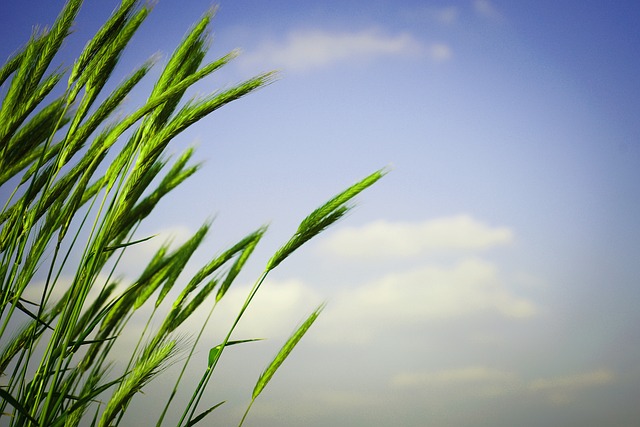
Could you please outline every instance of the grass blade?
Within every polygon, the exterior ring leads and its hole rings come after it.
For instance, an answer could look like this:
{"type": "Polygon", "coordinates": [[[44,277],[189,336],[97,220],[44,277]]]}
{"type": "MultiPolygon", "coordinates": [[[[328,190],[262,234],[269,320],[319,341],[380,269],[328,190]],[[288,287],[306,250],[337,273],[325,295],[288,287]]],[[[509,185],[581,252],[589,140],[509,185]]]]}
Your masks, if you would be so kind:
{"type": "Polygon", "coordinates": [[[257,382],[252,393],[252,399],[256,399],[266,386],[281,365],[315,321],[326,305],[322,304],[310,315],[290,337],[260,377],[257,382]]]}
{"type": "Polygon", "coordinates": [[[210,408],[196,416],[194,419],[187,423],[185,427],[189,427],[193,426],[203,419],[206,416],[223,404],[226,402],[224,401],[223,401],[219,403],[210,408]]]}
{"type": "Polygon", "coordinates": [[[218,355],[222,350],[222,348],[243,343],[259,341],[264,340],[259,338],[257,339],[249,339],[241,340],[229,341],[225,344],[220,344],[210,349],[208,359],[208,367],[211,367],[218,357],[218,355]]]}
{"type": "Polygon", "coordinates": [[[22,416],[26,417],[29,421],[35,425],[38,425],[38,421],[32,417],[26,409],[21,405],[19,401],[14,398],[10,393],[6,391],[2,388],[0,388],[0,397],[16,409],[22,416]]]}
{"type": "Polygon", "coordinates": [[[278,353],[259,378],[253,390],[251,400],[240,422],[239,427],[241,427],[245,420],[254,402],[272,378],[273,376],[292,351],[309,329],[318,317],[326,305],[322,304],[313,312],[308,317],[290,337],[278,353]]]}

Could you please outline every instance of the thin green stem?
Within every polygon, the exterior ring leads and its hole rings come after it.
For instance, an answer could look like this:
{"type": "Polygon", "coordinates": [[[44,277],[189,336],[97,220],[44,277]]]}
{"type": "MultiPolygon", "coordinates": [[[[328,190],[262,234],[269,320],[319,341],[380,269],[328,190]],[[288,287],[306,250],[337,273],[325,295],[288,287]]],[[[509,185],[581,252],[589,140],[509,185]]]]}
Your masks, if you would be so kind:
{"type": "Polygon", "coordinates": [[[173,388],[160,416],[156,424],[156,427],[160,427],[168,410],[170,406],[172,401],[177,393],[178,388],[181,381],[185,373],[189,363],[192,357],[195,352],[196,347],[200,340],[213,313],[215,308],[217,305],[217,300],[212,306],[202,326],[199,331],[194,343],[191,347],[188,355],[184,363],[180,373],[173,388]]]}
{"type": "Polygon", "coordinates": [[[252,406],[255,401],[255,398],[252,398],[246,409],[238,426],[238,427],[242,427],[243,424],[245,420],[249,413],[252,406]]]}
{"type": "Polygon", "coordinates": [[[214,370],[219,360],[221,355],[229,341],[234,330],[260,287],[266,278],[270,270],[265,270],[254,284],[242,307],[229,330],[223,341],[220,345],[220,350],[209,364],[203,375],[186,408],[177,426],[182,427],[188,412],[187,424],[192,420],[196,409],[201,399],[207,384],[210,380],[214,370]]]}

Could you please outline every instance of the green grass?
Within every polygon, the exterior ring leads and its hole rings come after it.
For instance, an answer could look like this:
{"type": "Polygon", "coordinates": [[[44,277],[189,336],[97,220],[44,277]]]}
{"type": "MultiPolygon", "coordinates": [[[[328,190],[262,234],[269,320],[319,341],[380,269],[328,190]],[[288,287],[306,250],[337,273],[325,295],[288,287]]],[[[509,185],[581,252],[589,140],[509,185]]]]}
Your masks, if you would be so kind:
{"type": "MultiPolygon", "coordinates": [[[[53,61],[74,22],[82,1],[69,0],[50,29],[36,33],[0,70],[4,96],[0,110],[0,183],[2,194],[10,194],[0,213],[0,340],[5,344],[0,351],[0,424],[12,426],[114,426],[120,424],[133,398],[171,364],[181,365],[174,387],[167,395],[164,411],[138,423],[161,426],[168,411],[183,413],[177,427],[193,426],[212,414],[222,403],[200,404],[225,348],[254,340],[232,340],[234,330],[269,273],[300,247],[349,212],[353,198],[384,175],[384,171],[375,172],[329,200],[302,221],[297,231],[268,261],[222,341],[211,343],[207,363],[201,365],[191,357],[207,326],[205,321],[195,336],[185,340],[180,328],[206,301],[211,314],[236,279],[267,230],[262,226],[204,264],[192,277],[185,279],[181,273],[207,234],[211,224],[207,222],[185,242],[174,247],[167,241],[149,260],[142,272],[124,290],[118,279],[118,267],[124,254],[153,237],[132,241],[135,232],[160,201],[201,167],[191,163],[191,147],[174,160],[165,154],[167,146],[181,132],[219,108],[275,81],[275,73],[262,74],[199,99],[183,100],[187,89],[234,59],[236,51],[205,64],[213,9],[205,13],[170,56],[145,103],[123,117],[114,114],[155,63],[153,58],[143,64],[106,95],[103,90],[124,49],[151,11],[148,3],[125,0],[87,44],[67,73],[53,61]],[[126,367],[113,365],[115,344],[121,336],[133,334],[131,319],[145,306],[151,314],[126,367]],[[194,385],[182,383],[186,370],[203,372],[185,407],[175,408],[174,398],[179,389],[194,385]],[[24,298],[41,276],[47,277],[36,301],[24,298]],[[165,312],[162,303],[177,293],[165,312]],[[72,281],[62,279],[71,270],[72,281]]],[[[323,309],[316,308],[287,341],[257,381],[240,426],[257,397],[323,309]]]]}

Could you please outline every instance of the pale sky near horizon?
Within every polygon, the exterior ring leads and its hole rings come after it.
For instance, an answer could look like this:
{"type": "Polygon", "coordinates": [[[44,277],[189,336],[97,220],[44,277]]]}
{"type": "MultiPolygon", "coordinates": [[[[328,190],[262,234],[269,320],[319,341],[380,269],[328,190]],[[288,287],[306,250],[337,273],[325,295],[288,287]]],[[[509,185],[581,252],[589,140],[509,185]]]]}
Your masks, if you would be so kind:
{"type": "MultiPolygon", "coordinates": [[[[191,93],[201,95],[263,71],[281,70],[277,82],[212,114],[173,142],[172,153],[196,143],[204,168],[168,199],[140,231],[141,235],[164,231],[183,239],[209,217],[216,216],[207,245],[196,257],[203,264],[215,252],[267,222],[271,228],[254,256],[249,270],[230,291],[213,324],[224,323],[274,249],[286,240],[307,213],[340,190],[377,169],[389,166],[390,174],[358,197],[358,206],[345,219],[283,263],[265,285],[237,338],[266,337],[267,341],[229,348],[207,402],[229,401],[209,417],[220,425],[237,425],[257,377],[298,322],[324,300],[329,302],[321,317],[254,405],[245,427],[396,426],[419,427],[513,426],[630,427],[640,420],[640,285],[640,26],[640,3],[634,1],[374,0],[312,2],[222,0],[214,22],[210,60],[240,46],[242,55],[191,93]]],[[[157,51],[167,55],[212,2],[159,0],[120,64],[115,82],[157,51]]],[[[3,60],[27,39],[34,24],[51,25],[63,1],[0,2],[0,56],[3,60]]],[[[66,66],[118,2],[87,0],[63,53],[66,66]]],[[[136,400],[127,425],[139,425],[172,384],[162,379],[136,400]]],[[[152,84],[149,80],[127,105],[138,105],[152,84]]],[[[204,364],[207,349],[218,342],[205,342],[199,353],[204,364]]]]}

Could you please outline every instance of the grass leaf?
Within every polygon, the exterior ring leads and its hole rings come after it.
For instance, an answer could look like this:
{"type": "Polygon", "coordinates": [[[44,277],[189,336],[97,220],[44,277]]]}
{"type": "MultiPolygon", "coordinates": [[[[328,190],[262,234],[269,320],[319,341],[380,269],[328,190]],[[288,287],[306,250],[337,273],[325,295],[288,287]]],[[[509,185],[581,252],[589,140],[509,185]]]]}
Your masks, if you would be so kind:
{"type": "MultiPolygon", "coordinates": [[[[220,344],[210,349],[208,359],[208,367],[211,367],[215,361],[218,357],[218,354],[222,351],[223,345],[220,344]]],[[[242,340],[228,341],[224,346],[226,347],[243,343],[260,341],[264,339],[246,339],[242,340]]]]}
{"type": "Polygon", "coordinates": [[[259,378],[252,393],[252,400],[255,400],[263,390],[281,365],[315,321],[323,309],[325,304],[322,304],[308,317],[290,337],[278,353],[259,378]]]}
{"type": "Polygon", "coordinates": [[[221,402],[204,411],[187,423],[185,427],[189,427],[193,426],[199,422],[206,416],[223,404],[226,402],[224,401],[221,402]]]}
{"type": "Polygon", "coordinates": [[[0,387],[0,395],[3,399],[17,410],[22,416],[26,417],[29,421],[35,425],[38,425],[38,421],[31,416],[28,410],[25,409],[18,400],[13,397],[9,392],[0,387]]]}

